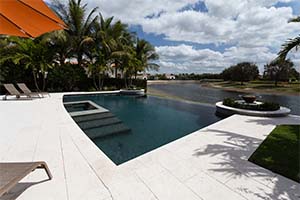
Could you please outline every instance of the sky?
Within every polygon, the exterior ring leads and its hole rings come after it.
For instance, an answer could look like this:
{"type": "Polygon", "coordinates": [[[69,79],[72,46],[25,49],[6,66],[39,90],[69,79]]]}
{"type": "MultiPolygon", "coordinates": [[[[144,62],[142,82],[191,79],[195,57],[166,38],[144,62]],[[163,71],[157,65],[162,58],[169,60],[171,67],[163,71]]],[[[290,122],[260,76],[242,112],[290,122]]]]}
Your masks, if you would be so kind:
{"type": "MultiPolygon", "coordinates": [[[[225,68],[240,62],[252,62],[258,64],[261,74],[263,71],[263,66],[275,58],[283,43],[289,38],[293,38],[300,34],[300,23],[287,23],[290,19],[300,14],[300,0],[190,0],[83,0],[83,2],[88,4],[88,10],[97,7],[104,17],[114,16],[114,20],[119,20],[129,25],[131,31],[136,32],[138,37],[145,39],[153,44],[160,58],[156,62],[160,65],[160,69],[159,73],[219,73],[225,68]]],[[[295,64],[298,70],[300,65],[300,52],[293,51],[288,56],[295,64]]]]}

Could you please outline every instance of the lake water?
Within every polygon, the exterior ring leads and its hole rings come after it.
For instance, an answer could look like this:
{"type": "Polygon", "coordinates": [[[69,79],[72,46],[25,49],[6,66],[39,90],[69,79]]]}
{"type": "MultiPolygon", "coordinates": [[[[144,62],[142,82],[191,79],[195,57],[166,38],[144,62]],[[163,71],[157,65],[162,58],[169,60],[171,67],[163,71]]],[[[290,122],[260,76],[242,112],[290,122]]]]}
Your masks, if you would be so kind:
{"type": "MultiPolygon", "coordinates": [[[[159,83],[152,83],[147,85],[150,90],[152,89],[158,90],[170,95],[179,97],[183,99],[204,103],[214,104],[219,101],[223,100],[225,98],[230,97],[235,98],[239,98],[239,95],[246,93],[227,91],[218,89],[203,87],[198,83],[171,83],[167,84],[159,83]]],[[[290,108],[292,114],[300,115],[300,96],[286,95],[261,94],[259,93],[250,93],[255,95],[260,96],[259,100],[270,101],[278,103],[283,106],[290,108]]]]}

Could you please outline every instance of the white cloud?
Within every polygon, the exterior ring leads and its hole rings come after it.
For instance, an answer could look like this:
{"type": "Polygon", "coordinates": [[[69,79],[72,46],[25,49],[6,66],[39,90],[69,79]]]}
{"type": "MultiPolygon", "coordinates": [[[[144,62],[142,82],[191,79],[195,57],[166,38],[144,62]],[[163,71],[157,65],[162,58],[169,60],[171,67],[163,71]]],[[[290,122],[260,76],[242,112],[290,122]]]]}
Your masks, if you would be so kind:
{"type": "Polygon", "coordinates": [[[292,8],[279,8],[271,7],[269,8],[261,7],[249,8],[246,12],[240,13],[236,19],[222,18],[204,13],[193,11],[188,11],[173,13],[167,13],[158,18],[152,19],[144,19],[142,22],[144,32],[159,34],[164,34],[168,40],[177,41],[185,41],[203,44],[208,44],[212,43],[217,44],[231,44],[247,46],[273,46],[276,44],[277,49],[281,42],[287,38],[296,35],[300,30],[300,25],[293,23],[286,23],[292,16],[292,8]]]}
{"type": "MultiPolygon", "coordinates": [[[[84,0],[90,8],[98,6],[102,14],[106,17],[112,16],[132,25],[141,25],[144,32],[164,35],[166,40],[184,42],[191,42],[201,44],[210,44],[232,46],[231,48],[226,49],[224,53],[207,49],[196,50],[192,46],[184,45],[180,45],[176,47],[157,47],[157,50],[161,57],[159,62],[164,66],[172,67],[177,70],[190,70],[193,68],[205,71],[212,68],[218,71],[223,68],[240,61],[249,61],[258,63],[260,66],[274,58],[279,50],[282,43],[288,38],[292,38],[299,34],[300,30],[300,25],[296,23],[288,23],[288,20],[293,17],[293,12],[291,7],[273,7],[279,2],[290,2],[299,0],[201,0],[206,6],[208,12],[200,12],[192,9],[178,12],[188,5],[195,5],[199,0],[153,0],[149,1],[141,0],[132,0],[128,1],[118,0],[84,0]],[[151,18],[146,16],[156,16],[151,18]]],[[[297,60],[295,56],[291,58],[297,60]]]]}
{"type": "Polygon", "coordinates": [[[162,11],[168,13],[173,13],[188,4],[193,4],[198,0],[178,0],[174,1],[170,0],[153,0],[149,1],[141,0],[132,0],[128,1],[120,0],[97,0],[99,1],[91,0],[85,0],[88,4],[89,8],[92,8],[98,6],[100,11],[106,16],[114,16],[119,19],[127,23],[134,24],[138,24],[147,16],[156,15],[162,12],[162,11]]]}
{"type": "Polygon", "coordinates": [[[170,72],[170,68],[177,69],[183,69],[187,72],[219,72],[233,64],[240,62],[253,62],[258,65],[262,73],[264,64],[266,64],[266,61],[270,61],[276,57],[276,54],[270,53],[268,48],[262,47],[249,48],[239,47],[233,47],[226,49],[224,53],[222,53],[208,49],[196,49],[189,45],[180,45],[176,46],[161,46],[156,48],[157,53],[160,55],[161,72],[170,72]]]}

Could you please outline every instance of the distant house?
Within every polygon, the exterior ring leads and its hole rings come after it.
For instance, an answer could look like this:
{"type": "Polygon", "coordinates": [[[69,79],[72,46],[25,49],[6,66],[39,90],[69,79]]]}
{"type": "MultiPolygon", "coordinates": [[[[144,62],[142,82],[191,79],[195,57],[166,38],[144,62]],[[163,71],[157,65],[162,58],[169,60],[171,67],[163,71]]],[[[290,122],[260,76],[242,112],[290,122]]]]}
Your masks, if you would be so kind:
{"type": "Polygon", "coordinates": [[[147,80],[149,79],[147,78],[151,75],[149,74],[144,73],[142,74],[137,74],[136,78],[138,79],[147,80]]]}
{"type": "Polygon", "coordinates": [[[107,75],[109,76],[107,77],[113,78],[117,77],[118,78],[123,78],[124,76],[124,74],[117,68],[115,63],[111,63],[113,64],[110,64],[110,69],[112,70],[108,70],[107,75]]]}
{"type": "Polygon", "coordinates": [[[78,65],[78,62],[76,58],[68,58],[67,59],[66,58],[64,62],[66,63],[64,64],[78,65]]]}
{"type": "Polygon", "coordinates": [[[171,80],[175,80],[176,79],[174,74],[167,74],[165,75],[167,79],[171,80]]]}

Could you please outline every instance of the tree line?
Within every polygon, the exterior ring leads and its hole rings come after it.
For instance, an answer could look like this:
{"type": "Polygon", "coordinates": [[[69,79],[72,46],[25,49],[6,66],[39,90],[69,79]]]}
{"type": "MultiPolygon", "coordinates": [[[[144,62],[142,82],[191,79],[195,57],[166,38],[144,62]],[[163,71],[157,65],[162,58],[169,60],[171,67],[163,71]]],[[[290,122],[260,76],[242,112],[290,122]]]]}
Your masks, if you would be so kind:
{"type": "Polygon", "coordinates": [[[125,87],[130,87],[134,78],[138,73],[149,69],[154,70],[158,70],[159,66],[153,62],[159,57],[154,48],[147,40],[138,38],[135,33],[129,31],[128,25],[116,20],[112,17],[104,18],[101,13],[97,14],[98,8],[94,8],[88,14],[87,9],[87,4],[82,4],[81,0],[69,0],[67,6],[56,0],[51,6],[68,27],[68,29],[47,33],[35,39],[28,39],[16,37],[0,36],[0,83],[9,82],[26,82],[30,85],[34,85],[37,90],[45,90],[50,87],[54,90],[73,90],[77,87],[83,87],[84,84],[91,83],[89,87],[92,87],[97,90],[103,90],[104,82],[109,73],[118,78],[121,73],[125,87]]]}
{"type": "Polygon", "coordinates": [[[259,78],[266,80],[274,81],[275,86],[277,86],[278,82],[281,81],[293,81],[300,80],[300,75],[298,71],[294,68],[294,64],[290,59],[278,62],[273,61],[265,65],[263,74],[260,78],[258,68],[256,64],[248,62],[243,62],[225,69],[224,69],[220,75],[221,75],[222,79],[226,80],[227,81],[240,81],[241,85],[248,81],[255,80],[259,78]]]}
{"type": "MultiPolygon", "coordinates": [[[[206,73],[200,74],[190,73],[183,73],[175,75],[177,80],[192,80],[217,79],[227,81],[237,81],[242,85],[246,82],[258,79],[273,81],[276,87],[279,81],[287,82],[288,81],[300,81],[300,73],[296,70],[292,61],[288,59],[282,62],[277,61],[277,62],[272,61],[264,66],[264,71],[262,76],[260,76],[258,67],[255,63],[247,62],[242,62],[224,69],[221,73],[206,73]]],[[[160,79],[167,79],[160,75],[155,75],[160,79]]]]}

